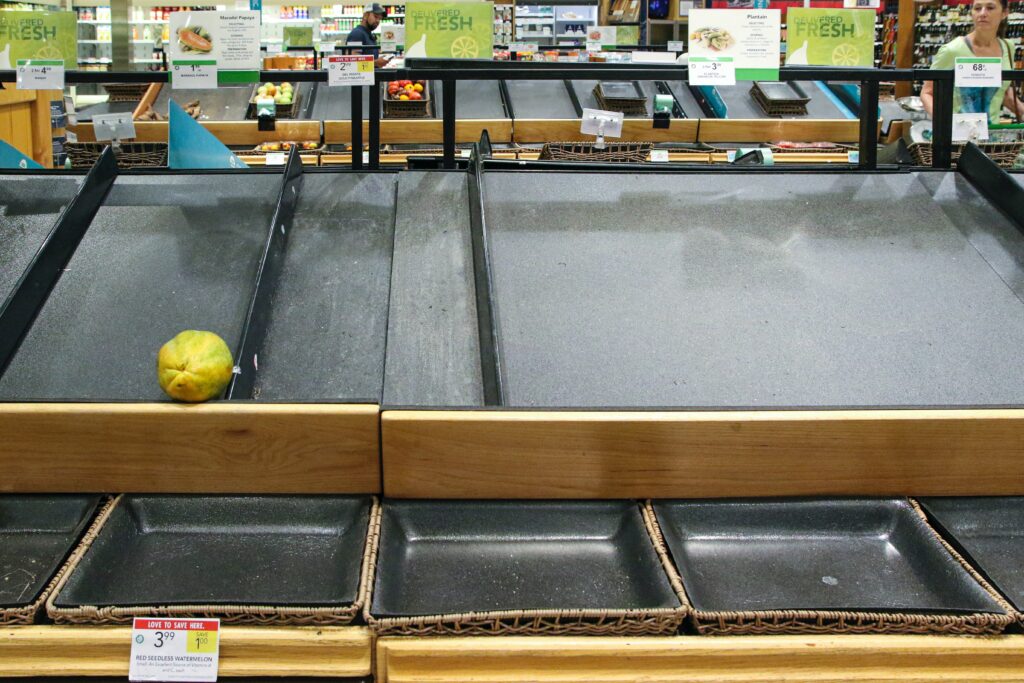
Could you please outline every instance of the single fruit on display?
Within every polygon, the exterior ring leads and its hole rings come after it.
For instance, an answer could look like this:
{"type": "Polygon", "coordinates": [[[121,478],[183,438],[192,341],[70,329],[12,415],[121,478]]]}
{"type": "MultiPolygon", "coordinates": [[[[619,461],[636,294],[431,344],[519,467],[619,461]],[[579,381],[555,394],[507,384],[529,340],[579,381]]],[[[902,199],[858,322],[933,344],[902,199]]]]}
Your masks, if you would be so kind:
{"type": "Polygon", "coordinates": [[[411,100],[410,96],[406,94],[403,94],[399,96],[399,100],[404,101],[411,100]]]}
{"type": "Polygon", "coordinates": [[[216,397],[222,394],[231,380],[234,365],[230,350],[224,340],[216,334],[208,331],[187,330],[180,333],[162,346],[158,353],[157,364],[158,381],[162,390],[173,399],[189,402],[202,402],[216,397]]]}
{"type": "Polygon", "coordinates": [[[413,89],[417,92],[423,92],[424,88],[424,87],[421,83],[417,83],[413,85],[413,89]]]}
{"type": "Polygon", "coordinates": [[[419,92],[413,91],[409,93],[408,98],[411,100],[422,100],[422,96],[419,92]]]}

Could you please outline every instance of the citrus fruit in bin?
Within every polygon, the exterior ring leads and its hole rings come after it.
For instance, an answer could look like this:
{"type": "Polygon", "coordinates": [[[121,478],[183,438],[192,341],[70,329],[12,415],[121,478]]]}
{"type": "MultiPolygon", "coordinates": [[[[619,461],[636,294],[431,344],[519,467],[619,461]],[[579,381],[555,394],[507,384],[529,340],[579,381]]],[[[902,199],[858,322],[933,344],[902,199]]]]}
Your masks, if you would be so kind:
{"type": "Polygon", "coordinates": [[[157,364],[158,381],[162,390],[173,399],[188,402],[202,402],[216,397],[222,394],[231,380],[234,365],[230,349],[222,338],[213,332],[192,330],[185,330],[163,345],[158,353],[157,364]]]}

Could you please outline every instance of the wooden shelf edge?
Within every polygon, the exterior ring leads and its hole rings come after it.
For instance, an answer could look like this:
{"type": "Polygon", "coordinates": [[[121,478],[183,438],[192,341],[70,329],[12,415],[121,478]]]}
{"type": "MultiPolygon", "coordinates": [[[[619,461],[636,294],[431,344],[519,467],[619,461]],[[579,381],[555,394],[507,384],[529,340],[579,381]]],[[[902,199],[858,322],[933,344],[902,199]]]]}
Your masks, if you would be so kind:
{"type": "Polygon", "coordinates": [[[195,405],[169,403],[0,403],[0,473],[0,492],[121,492],[234,493],[376,493],[380,491],[379,408],[374,404],[286,404],[217,402],[195,405]]]}
{"type": "Polygon", "coordinates": [[[377,683],[505,683],[530,681],[537,683],[667,681],[694,683],[753,681],[792,681],[811,682],[838,681],[877,682],[912,681],[916,683],[976,680],[1024,681],[1024,635],[985,638],[919,635],[815,635],[811,636],[684,636],[639,638],[569,637],[385,638],[377,640],[377,683]]]}
{"type": "Polygon", "coordinates": [[[1024,409],[903,410],[681,411],[519,411],[485,410],[384,411],[381,416],[384,492],[389,497],[438,498],[595,498],[748,497],[819,495],[1024,495],[1024,409]]]}
{"type": "MultiPolygon", "coordinates": [[[[333,677],[370,675],[372,666],[372,637],[366,627],[281,627],[224,625],[221,631],[219,676],[300,676],[333,677]]],[[[128,672],[131,632],[128,626],[11,626],[0,628],[0,677],[57,676],[126,676],[128,672]]]]}

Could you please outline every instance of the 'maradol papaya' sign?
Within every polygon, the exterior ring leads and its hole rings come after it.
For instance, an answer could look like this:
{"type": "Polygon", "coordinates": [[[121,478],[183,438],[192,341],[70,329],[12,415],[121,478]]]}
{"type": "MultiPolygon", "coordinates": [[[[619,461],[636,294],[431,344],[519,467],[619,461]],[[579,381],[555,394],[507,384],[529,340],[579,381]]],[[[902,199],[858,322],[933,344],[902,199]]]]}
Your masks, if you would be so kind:
{"type": "Polygon", "coordinates": [[[405,31],[406,57],[463,58],[491,59],[493,47],[493,4],[489,2],[467,1],[463,2],[409,2],[406,6],[405,31]]]}

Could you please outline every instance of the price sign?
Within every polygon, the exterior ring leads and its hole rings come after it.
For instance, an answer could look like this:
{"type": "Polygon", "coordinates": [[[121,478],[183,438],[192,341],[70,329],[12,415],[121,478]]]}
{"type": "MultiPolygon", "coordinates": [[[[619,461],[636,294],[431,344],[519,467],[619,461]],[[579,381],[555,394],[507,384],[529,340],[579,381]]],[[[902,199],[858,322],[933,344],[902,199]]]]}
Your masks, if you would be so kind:
{"type": "Polygon", "coordinates": [[[107,141],[132,139],[136,137],[136,133],[131,111],[124,113],[102,114],[93,115],[92,119],[95,139],[99,141],[107,141]]]}
{"type": "Polygon", "coordinates": [[[682,41],[669,41],[667,44],[667,51],[672,52],[680,53],[685,51],[685,43],[682,41]]]}
{"type": "Polygon", "coordinates": [[[984,57],[976,57],[964,58],[960,57],[955,60],[954,86],[959,87],[1002,87],[1002,59],[997,57],[988,58],[984,57]]]}
{"type": "Polygon", "coordinates": [[[509,44],[509,51],[512,53],[523,53],[527,52],[534,53],[538,52],[538,45],[533,43],[514,42],[509,44]]]}
{"type": "Polygon", "coordinates": [[[272,152],[265,155],[265,165],[269,166],[272,165],[284,165],[286,162],[286,153],[282,152],[272,152]]]}
{"type": "Polygon", "coordinates": [[[689,84],[694,85],[731,86],[736,85],[736,69],[731,57],[705,57],[691,56],[688,61],[689,67],[689,84]]]}
{"type": "Polygon", "coordinates": [[[663,163],[669,161],[669,153],[667,149],[653,149],[650,153],[650,162],[656,162],[663,163]]]}
{"type": "Polygon", "coordinates": [[[586,43],[586,52],[592,52],[596,53],[602,51],[602,43],[599,41],[592,41],[588,40],[586,43]]]}
{"type": "Polygon", "coordinates": [[[167,619],[135,618],[133,622],[129,681],[152,681],[214,683],[217,679],[219,655],[219,619],[167,619]]]}
{"type": "Polygon", "coordinates": [[[64,90],[64,60],[17,60],[16,89],[37,90],[64,90]]]}
{"type": "Polygon", "coordinates": [[[342,55],[327,57],[328,85],[332,87],[340,86],[347,87],[369,85],[374,85],[374,57],[370,55],[342,55]]]}
{"type": "Polygon", "coordinates": [[[986,141],[989,139],[988,118],[987,113],[969,113],[967,114],[954,114],[953,118],[952,133],[952,142],[969,142],[986,141]]]}
{"type": "Polygon", "coordinates": [[[172,89],[216,89],[218,80],[216,60],[177,60],[172,62],[172,73],[171,77],[172,89]]]}

